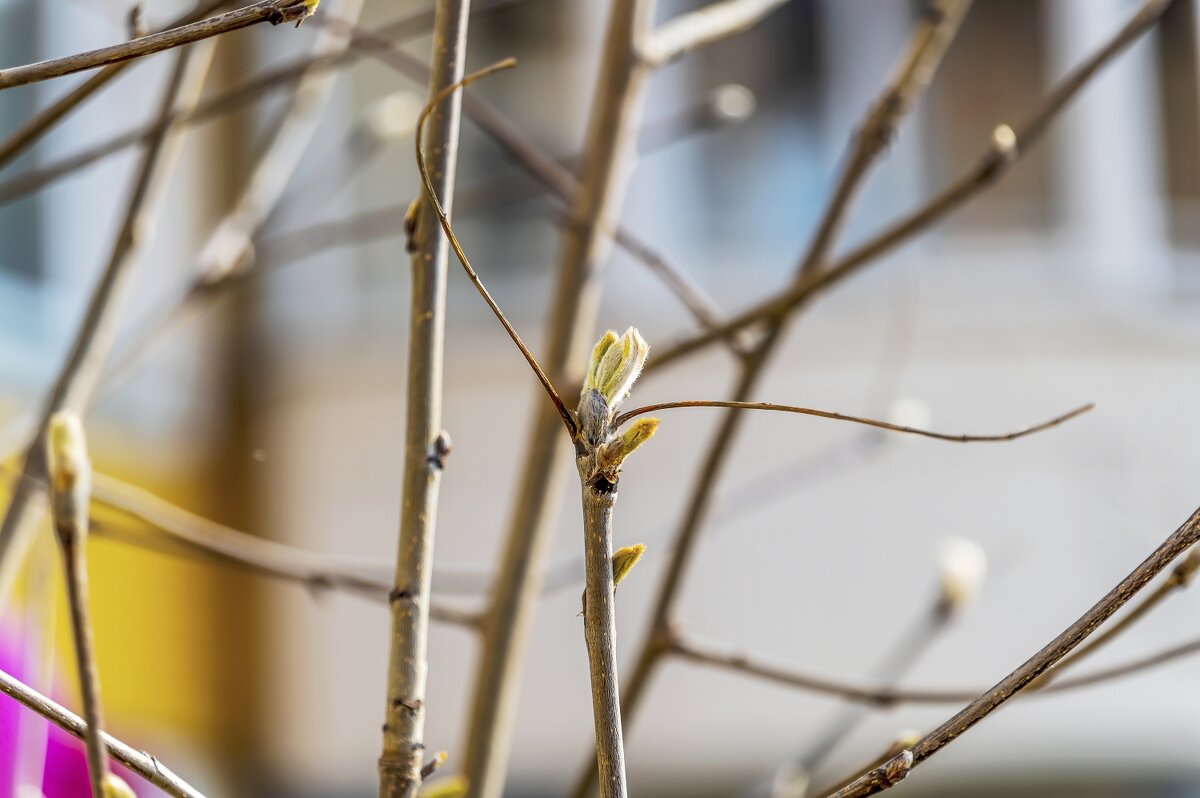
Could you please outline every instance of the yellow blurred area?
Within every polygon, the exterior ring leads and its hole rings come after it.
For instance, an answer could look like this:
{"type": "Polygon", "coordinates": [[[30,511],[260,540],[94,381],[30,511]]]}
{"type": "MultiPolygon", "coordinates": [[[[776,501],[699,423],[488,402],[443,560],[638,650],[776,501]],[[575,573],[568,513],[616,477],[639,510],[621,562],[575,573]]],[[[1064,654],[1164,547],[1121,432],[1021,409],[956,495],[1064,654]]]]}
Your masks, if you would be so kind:
{"type": "MultiPolygon", "coordinates": [[[[109,729],[118,735],[129,734],[131,744],[154,742],[157,755],[173,746],[184,747],[190,757],[242,750],[253,742],[253,680],[255,648],[246,642],[253,639],[253,586],[249,576],[183,556],[163,546],[156,532],[138,522],[94,504],[92,518],[121,539],[92,531],[88,546],[89,588],[103,703],[109,729]]],[[[55,604],[55,697],[77,711],[80,701],[58,551],[43,501],[37,523],[41,537],[31,548],[28,557],[48,558],[55,604]]],[[[190,507],[202,506],[205,496],[188,485],[155,481],[150,474],[123,472],[120,477],[190,507]]],[[[10,619],[28,616],[30,559],[25,560],[9,612],[10,619]]],[[[0,501],[8,502],[9,483],[1,485],[0,501]]],[[[5,463],[9,475],[18,464],[5,463]]]]}

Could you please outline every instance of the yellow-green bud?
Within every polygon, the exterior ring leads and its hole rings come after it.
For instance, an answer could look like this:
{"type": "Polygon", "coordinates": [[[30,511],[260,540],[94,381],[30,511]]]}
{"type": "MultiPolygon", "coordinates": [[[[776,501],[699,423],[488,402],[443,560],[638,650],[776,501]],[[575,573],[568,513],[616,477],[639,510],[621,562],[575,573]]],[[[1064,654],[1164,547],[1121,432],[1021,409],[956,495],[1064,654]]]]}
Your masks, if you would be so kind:
{"type": "Polygon", "coordinates": [[[455,775],[444,779],[440,779],[422,787],[419,793],[419,798],[461,798],[466,795],[468,788],[468,779],[462,775],[455,775]]]}
{"type": "Polygon", "coordinates": [[[606,332],[594,348],[583,391],[596,390],[602,395],[609,408],[614,408],[627,397],[633,385],[643,368],[649,351],[649,346],[634,327],[630,327],[619,337],[611,330],[606,332]]]}
{"type": "Polygon", "coordinates": [[[645,544],[639,543],[617,549],[612,556],[612,570],[614,587],[626,577],[643,555],[645,550],[645,544]]]}
{"type": "Polygon", "coordinates": [[[101,784],[103,798],[137,798],[135,793],[127,783],[117,775],[110,772],[103,777],[101,784]]]}
{"type": "Polygon", "coordinates": [[[643,443],[653,436],[659,423],[659,419],[652,417],[643,417],[634,421],[621,433],[613,437],[607,442],[601,446],[597,454],[597,461],[599,466],[605,474],[615,475],[620,468],[625,458],[643,443]]]}

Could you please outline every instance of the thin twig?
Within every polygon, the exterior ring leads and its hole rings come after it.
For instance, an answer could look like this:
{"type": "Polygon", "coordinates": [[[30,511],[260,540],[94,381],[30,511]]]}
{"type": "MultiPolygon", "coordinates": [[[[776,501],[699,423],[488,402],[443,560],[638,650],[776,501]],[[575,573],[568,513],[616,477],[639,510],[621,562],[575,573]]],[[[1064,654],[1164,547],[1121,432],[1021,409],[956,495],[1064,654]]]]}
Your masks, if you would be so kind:
{"type": "MultiPolygon", "coordinates": [[[[1200,539],[1200,510],[1198,510],[1144,561],[1076,621],[1032,657],[941,725],[923,737],[908,753],[911,757],[911,768],[916,768],[998,708],[1071,652],[1177,557],[1200,539]]],[[[859,798],[876,793],[893,785],[879,783],[865,775],[837,793],[837,798],[859,798]]]]}
{"type": "Polygon", "coordinates": [[[648,35],[638,51],[639,56],[651,66],[659,67],[691,51],[731,37],[750,29],[778,8],[785,4],[788,0],[717,0],[700,8],[673,18],[648,35]]]}
{"type": "MultiPolygon", "coordinates": [[[[662,644],[666,655],[790,688],[851,702],[879,710],[887,710],[906,704],[920,705],[951,704],[974,700],[987,691],[978,688],[900,687],[882,682],[858,682],[822,676],[804,671],[679,630],[673,630],[662,644]]],[[[1025,699],[1075,690],[1133,675],[1200,652],[1200,639],[1193,639],[1135,659],[1089,673],[1059,680],[1040,690],[1023,692],[1020,697],[1025,699]]]]}
{"type": "MultiPolygon", "coordinates": [[[[430,100],[417,120],[415,150],[426,195],[411,206],[417,217],[402,219],[410,233],[407,249],[411,257],[412,285],[410,307],[403,490],[393,592],[388,596],[391,610],[386,702],[381,755],[378,764],[380,798],[414,798],[422,782],[429,606],[440,479],[452,444],[441,425],[448,247],[428,209],[435,208],[442,229],[450,229],[444,208],[452,208],[459,144],[461,94],[452,94],[464,77],[470,0],[439,0],[436,5],[429,87],[430,100]],[[427,169],[421,148],[429,150],[436,181],[427,169]]],[[[446,233],[464,265],[469,270],[457,242],[446,233]]]]}
{"type": "MultiPolygon", "coordinates": [[[[28,507],[46,478],[44,453],[45,435],[50,418],[59,410],[70,409],[82,415],[89,403],[114,340],[119,318],[129,291],[139,255],[145,244],[145,232],[151,229],[161,204],[161,195],[154,197],[154,183],[165,183],[177,162],[180,148],[176,128],[164,127],[161,134],[147,145],[140,162],[120,226],[106,266],[90,298],[87,310],[40,415],[33,442],[27,449],[0,525],[0,604],[6,599],[32,532],[23,522],[28,507]]],[[[176,104],[191,108],[198,99],[213,56],[215,42],[205,42],[181,54],[181,62],[171,74],[156,114],[164,119],[176,104]],[[183,61],[191,61],[185,71],[183,61]]]]}
{"type": "Polygon", "coordinates": [[[841,282],[894,248],[932,225],[998,181],[1035,143],[1058,115],[1099,72],[1154,25],[1173,0],[1147,0],[1116,34],[1055,86],[1023,123],[1014,128],[1004,125],[997,127],[985,152],[973,167],[920,207],[845,254],[827,269],[795,284],[780,294],[734,316],[718,327],[656,351],[656,359],[648,371],[661,368],[726,336],[762,321],[780,317],[827,289],[841,282]]]}
{"type": "MultiPolygon", "coordinates": [[[[269,91],[290,86],[308,75],[352,64],[365,54],[365,44],[331,53],[311,54],[293,59],[266,70],[243,82],[206,99],[189,112],[179,112],[168,120],[168,124],[195,125],[248,106],[269,91]]],[[[15,200],[126,148],[150,139],[161,125],[158,121],[147,125],[136,127],[26,172],[0,184],[0,205],[15,200]]],[[[373,30],[373,34],[383,40],[404,38],[425,32],[432,26],[432,10],[428,9],[407,15],[373,30]]],[[[473,15],[509,5],[522,0],[477,0],[472,10],[473,15]]],[[[0,144],[0,167],[4,166],[9,148],[27,146],[14,135],[12,144],[0,144]]],[[[27,125],[31,129],[21,137],[40,135],[54,120],[27,125]]],[[[106,68],[90,79],[89,83],[122,68],[133,62],[124,62],[106,68]]],[[[220,0],[205,7],[206,14],[231,0],[220,0]]],[[[195,20],[194,14],[168,26],[175,27],[195,20]]],[[[322,14],[315,18],[319,26],[326,19],[322,14]]]]}
{"type": "MultiPolygon", "coordinates": [[[[935,7],[940,13],[925,16],[919,21],[899,66],[869,109],[851,141],[834,189],[826,203],[814,233],[797,266],[794,284],[800,284],[818,274],[868,170],[884,149],[880,142],[886,142],[912,103],[929,82],[970,3],[965,0],[941,0],[935,7]]],[[[634,669],[626,683],[622,704],[627,723],[632,722],[646,693],[652,675],[663,652],[662,642],[669,630],[674,606],[696,547],[696,541],[709,516],[720,479],[746,414],[730,409],[724,415],[701,462],[670,552],[668,563],[653,606],[649,630],[635,660],[634,669]]],[[[739,402],[751,400],[771,355],[783,336],[784,316],[779,317],[740,366],[731,400],[739,402]]],[[[596,771],[585,765],[570,794],[575,798],[588,798],[596,771]]],[[[660,365],[661,354],[657,351],[648,371],[660,365]]]]}
{"type": "MultiPolygon", "coordinates": [[[[6,166],[32,145],[61,120],[116,77],[133,62],[125,61],[107,66],[86,80],[82,84],[34,115],[0,143],[0,170],[6,166]]],[[[197,4],[195,8],[167,24],[162,30],[168,30],[193,23],[206,17],[228,4],[232,0],[207,0],[197,4]]],[[[148,142],[155,133],[148,132],[143,140],[148,142]]]]}
{"type": "Polygon", "coordinates": [[[439,223],[467,276],[503,327],[538,379],[562,420],[570,436],[574,438],[576,427],[575,419],[564,403],[555,387],[534,356],[484,285],[469,261],[451,226],[447,213],[434,191],[430,175],[421,150],[420,139],[424,124],[437,105],[449,96],[473,82],[500,71],[516,67],[516,59],[509,58],[472,73],[439,92],[422,111],[417,124],[416,155],[426,194],[439,223]]]}
{"type": "Polygon", "coordinates": [[[87,549],[91,467],[88,458],[82,425],[77,414],[66,410],[52,417],[47,443],[52,519],[62,557],[76,667],[87,727],[86,744],[87,767],[92,797],[104,798],[104,782],[110,777],[107,752],[99,736],[104,725],[88,593],[87,549]]]}
{"type": "Polygon", "coordinates": [[[1011,432],[995,434],[947,434],[871,419],[810,408],[761,402],[742,402],[711,400],[687,400],[652,404],[636,408],[618,415],[614,421],[614,426],[620,426],[635,417],[668,409],[708,407],[741,410],[756,410],[782,412],[812,416],[854,423],[890,431],[915,435],[939,440],[962,443],[979,442],[1004,442],[1014,440],[1052,428],[1093,409],[1094,405],[1089,403],[1043,422],[1011,432]]]}
{"type": "Polygon", "coordinates": [[[310,12],[304,0],[262,0],[262,1],[221,15],[116,45],[56,59],[0,70],[0,90],[47,80],[82,71],[129,61],[265,22],[275,25],[302,19],[310,12]]]}
{"type": "MultiPolygon", "coordinates": [[[[180,778],[156,757],[132,747],[104,732],[100,735],[109,756],[150,783],[176,798],[204,798],[203,794],[180,778]]],[[[0,692],[4,693],[78,739],[83,740],[88,736],[88,726],[83,719],[4,671],[0,671],[0,692]]]]}

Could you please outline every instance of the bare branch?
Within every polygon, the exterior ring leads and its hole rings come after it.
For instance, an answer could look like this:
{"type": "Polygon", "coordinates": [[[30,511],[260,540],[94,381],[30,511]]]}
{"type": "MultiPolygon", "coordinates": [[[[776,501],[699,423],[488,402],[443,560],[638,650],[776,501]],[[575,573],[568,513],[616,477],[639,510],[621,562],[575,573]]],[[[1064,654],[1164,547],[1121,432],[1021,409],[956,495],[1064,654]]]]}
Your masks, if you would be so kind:
{"type": "MultiPolygon", "coordinates": [[[[204,798],[203,794],[177,776],[155,756],[133,748],[108,734],[101,732],[101,738],[109,755],[129,769],[175,798],[204,798]]],[[[7,695],[78,739],[83,740],[87,735],[87,724],[78,716],[4,671],[0,671],[0,691],[7,695]]]]}
{"type": "MultiPolygon", "coordinates": [[[[6,166],[33,144],[53,126],[121,73],[132,61],[125,61],[105,67],[69,93],[36,114],[0,143],[0,169],[6,166]]],[[[195,8],[169,23],[164,30],[176,28],[198,21],[228,4],[231,0],[209,0],[197,4],[195,8]]],[[[151,133],[147,133],[144,141],[149,141],[151,133]]]]}
{"type": "MultiPolygon", "coordinates": [[[[921,739],[911,750],[913,768],[920,765],[1007,701],[1068,654],[1133,597],[1156,575],[1167,567],[1179,555],[1200,540],[1200,510],[1197,511],[1143,562],[1081,617],[1031,658],[940,726],[921,739]]],[[[838,792],[836,798],[858,798],[876,793],[888,787],[863,777],[838,792]]]]}
{"type": "Polygon", "coordinates": [[[116,45],[70,56],[7,69],[0,69],[0,90],[42,81],[78,72],[128,61],[268,21],[273,25],[302,19],[310,12],[304,0],[261,0],[263,1],[221,15],[116,45]]]}
{"type": "Polygon", "coordinates": [[[452,208],[459,147],[461,95],[452,93],[462,86],[466,53],[470,0],[438,0],[436,5],[429,86],[430,99],[417,120],[414,151],[426,193],[403,219],[407,230],[412,280],[410,303],[404,469],[400,524],[393,589],[389,596],[391,615],[382,751],[378,764],[380,798],[415,798],[423,779],[429,605],[440,481],[451,446],[448,434],[441,428],[448,246],[428,213],[431,206],[465,268],[471,271],[450,229],[445,208],[452,208]],[[429,174],[421,148],[430,151],[436,180],[429,174]]]}
{"type": "Polygon", "coordinates": [[[576,430],[576,422],[555,387],[489,292],[470,263],[452,228],[446,212],[436,194],[421,148],[421,134],[425,123],[429,116],[445,98],[475,81],[497,72],[516,67],[516,59],[509,58],[473,73],[436,94],[425,107],[418,119],[416,142],[416,158],[424,184],[426,196],[444,233],[468,277],[516,346],[538,379],[561,418],[570,436],[574,437],[576,430]]]}
{"type": "Polygon", "coordinates": [[[647,36],[645,41],[638,51],[639,56],[650,66],[659,67],[691,51],[731,37],[750,29],[772,12],[785,4],[788,0],[716,0],[710,4],[672,19],[647,36]]]}
{"type": "Polygon", "coordinates": [[[1014,440],[1052,428],[1093,409],[1094,405],[1089,403],[1038,424],[1007,433],[977,435],[940,433],[881,421],[816,409],[760,402],[744,402],[709,400],[688,400],[653,404],[637,408],[620,414],[613,422],[618,427],[635,417],[667,409],[694,408],[700,407],[771,411],[806,415],[860,424],[880,429],[926,437],[939,440],[962,443],[979,442],[1002,442],[1014,440]]]}
{"type": "MultiPolygon", "coordinates": [[[[663,654],[787,687],[843,700],[879,710],[888,710],[904,704],[920,705],[953,704],[978,699],[986,690],[967,688],[952,689],[940,688],[900,687],[883,683],[857,682],[816,675],[688,633],[674,630],[662,645],[663,654]]],[[[1025,698],[1071,691],[1115,680],[1151,669],[1200,652],[1200,638],[1171,646],[1161,651],[1089,673],[1056,681],[1039,690],[1023,692],[1020,697],[1025,698]]]]}

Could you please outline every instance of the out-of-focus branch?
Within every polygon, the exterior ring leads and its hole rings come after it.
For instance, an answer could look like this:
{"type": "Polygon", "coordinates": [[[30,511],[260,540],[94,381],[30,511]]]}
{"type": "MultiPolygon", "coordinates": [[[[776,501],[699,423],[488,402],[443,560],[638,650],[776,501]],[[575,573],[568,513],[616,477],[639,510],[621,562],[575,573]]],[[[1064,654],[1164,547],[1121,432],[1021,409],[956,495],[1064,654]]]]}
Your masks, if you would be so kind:
{"type": "Polygon", "coordinates": [[[394,582],[389,598],[391,612],[385,717],[381,754],[378,764],[380,798],[414,798],[422,782],[429,609],[439,487],[451,441],[441,426],[447,271],[450,245],[442,233],[441,214],[451,214],[458,155],[462,92],[444,93],[464,78],[470,0],[439,0],[436,6],[429,86],[430,101],[418,119],[416,151],[425,189],[401,221],[410,232],[408,247],[412,279],[408,357],[405,447],[401,513],[394,582]],[[428,153],[429,171],[421,151],[428,153]]]}
{"type": "Polygon", "coordinates": [[[647,36],[637,54],[651,66],[659,67],[691,51],[731,37],[748,30],[778,8],[785,4],[788,0],[717,0],[705,6],[672,19],[647,36]]]}
{"type": "MultiPolygon", "coordinates": [[[[883,768],[893,768],[904,758],[910,763],[904,770],[904,774],[920,765],[997,709],[1065,657],[1132,598],[1155,576],[1169,566],[1172,561],[1200,539],[1200,511],[1199,509],[1144,561],[1076,621],[1028,660],[941,725],[923,737],[916,745],[886,763],[883,768]]],[[[863,798],[889,788],[893,783],[883,783],[867,774],[836,793],[836,798],[863,798]]]]}
{"type": "Polygon", "coordinates": [[[781,317],[820,293],[856,273],[862,268],[935,223],[998,181],[1044,132],[1058,115],[1099,72],[1155,24],[1173,0],[1148,0],[1110,40],[1060,82],[1023,123],[1014,128],[1004,125],[997,126],[983,155],[973,167],[920,207],[845,254],[827,269],[798,282],[780,294],[736,315],[717,328],[658,350],[650,370],[662,367],[712,344],[717,339],[760,322],[781,317]]]}
{"type": "MultiPolygon", "coordinates": [[[[167,120],[168,124],[195,125],[248,106],[269,91],[290,86],[311,74],[352,64],[362,57],[364,48],[343,46],[340,50],[298,57],[263,72],[198,104],[194,110],[176,112],[167,120]]],[[[29,171],[0,184],[0,204],[12,201],[130,146],[150,140],[162,123],[154,122],[149,125],[134,128],[29,171]]],[[[408,15],[375,29],[374,35],[384,40],[405,38],[425,32],[432,24],[432,10],[425,10],[408,15]]],[[[63,114],[51,120],[29,123],[10,138],[12,143],[0,144],[0,168],[6,163],[6,153],[11,149],[24,147],[27,137],[39,135],[63,114]]],[[[509,5],[520,0],[479,0],[473,9],[473,15],[509,5]]],[[[124,62],[104,69],[89,81],[107,80],[131,62],[124,62]]],[[[231,0],[208,3],[204,11],[209,12],[231,0]]],[[[316,21],[320,25],[325,17],[317,16],[316,21]]],[[[192,21],[190,17],[175,24],[192,21]]],[[[67,105],[65,99],[58,104],[67,105]]]]}
{"type": "MultiPolygon", "coordinates": [[[[824,208],[814,234],[798,264],[794,283],[798,285],[818,273],[869,167],[883,150],[880,142],[887,140],[912,102],[930,80],[969,5],[969,0],[940,0],[934,6],[939,13],[924,16],[917,26],[899,67],[885,85],[878,99],[867,111],[859,130],[852,138],[848,154],[833,191],[824,208]]],[[[676,599],[695,551],[697,537],[708,520],[719,481],[745,415],[732,408],[726,411],[703,458],[687,501],[652,612],[650,627],[626,686],[622,702],[627,724],[632,721],[646,692],[649,681],[663,651],[661,641],[669,629],[676,599]]],[[[742,361],[731,398],[733,402],[750,402],[771,356],[782,337],[785,317],[777,317],[747,357],[742,361]]],[[[595,770],[585,767],[570,794],[576,798],[588,798],[595,770]]],[[[649,364],[653,369],[659,355],[649,364]]]]}
{"type": "Polygon", "coordinates": [[[0,70],[0,90],[42,81],[78,72],[128,61],[182,46],[264,22],[269,22],[273,25],[300,20],[312,12],[306,0],[261,0],[263,1],[221,15],[116,45],[66,57],[0,70]]]}
{"type": "MultiPolygon", "coordinates": [[[[0,604],[6,599],[33,530],[23,522],[30,504],[41,492],[46,479],[45,438],[50,418],[62,409],[72,410],[82,415],[91,399],[114,340],[118,324],[147,231],[151,229],[162,199],[154,198],[154,183],[164,183],[176,164],[180,142],[175,128],[165,127],[144,151],[106,267],[92,293],[84,316],[39,417],[33,441],[27,449],[0,526],[0,604]]],[[[197,101],[213,57],[215,42],[205,42],[179,56],[189,62],[185,70],[182,63],[171,75],[156,115],[164,119],[174,106],[191,107],[197,101]]]]}
{"type": "MultiPolygon", "coordinates": [[[[156,757],[132,747],[103,732],[101,737],[108,754],[114,759],[149,782],[175,798],[204,798],[203,794],[175,774],[156,757]]],[[[84,740],[88,733],[87,724],[78,716],[7,673],[0,671],[0,691],[12,698],[78,739],[84,740]]]]}
{"type": "MultiPolygon", "coordinates": [[[[694,663],[769,682],[786,687],[844,700],[879,710],[886,710],[902,704],[932,705],[976,700],[987,691],[981,689],[902,688],[880,682],[856,682],[825,677],[773,662],[752,654],[675,629],[660,645],[664,654],[694,663]]],[[[1157,667],[1200,652],[1200,639],[1193,639],[1135,659],[1086,674],[1059,680],[1038,691],[1027,691],[1019,697],[1030,697],[1057,694],[1112,681],[1157,667]]]]}
{"type": "MultiPolygon", "coordinates": [[[[35,142],[58,122],[116,77],[133,62],[123,61],[106,67],[89,78],[82,84],[29,119],[0,143],[0,169],[6,166],[35,142]]],[[[167,24],[164,30],[176,28],[198,21],[228,4],[232,0],[206,0],[197,4],[195,8],[167,24]]],[[[148,132],[144,140],[148,142],[152,134],[148,132]]]]}

